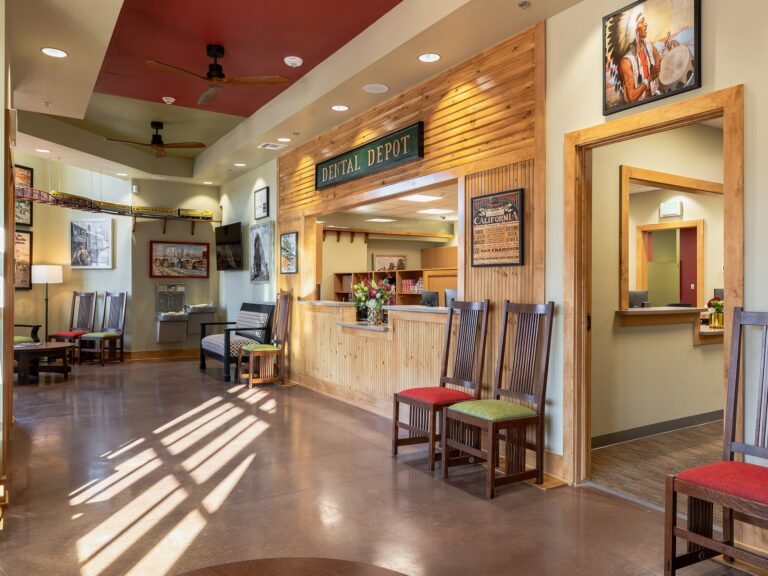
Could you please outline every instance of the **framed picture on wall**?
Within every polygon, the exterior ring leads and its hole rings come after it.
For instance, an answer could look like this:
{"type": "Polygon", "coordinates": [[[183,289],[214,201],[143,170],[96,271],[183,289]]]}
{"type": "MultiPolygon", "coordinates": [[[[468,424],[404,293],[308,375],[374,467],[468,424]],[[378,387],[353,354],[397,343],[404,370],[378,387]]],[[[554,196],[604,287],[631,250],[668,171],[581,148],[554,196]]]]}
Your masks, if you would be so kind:
{"type": "MultiPolygon", "coordinates": [[[[15,222],[17,225],[28,226],[33,226],[33,201],[15,198],[15,222]]],[[[14,165],[14,183],[16,188],[33,188],[33,169],[26,166],[14,165]]]]}
{"type": "Polygon", "coordinates": [[[281,233],[280,240],[280,270],[281,274],[296,274],[298,271],[298,232],[281,233]]]}
{"type": "Polygon", "coordinates": [[[254,191],[254,220],[259,220],[269,216],[269,187],[264,187],[254,191]]]}
{"type": "Polygon", "coordinates": [[[407,267],[407,257],[404,255],[372,255],[373,265],[373,271],[388,271],[405,270],[407,267]]]}
{"type": "Polygon", "coordinates": [[[76,269],[112,269],[112,218],[91,220],[74,220],[70,222],[70,246],[71,268],[76,269]]]}
{"type": "Polygon", "coordinates": [[[523,229],[524,221],[523,188],[480,196],[471,198],[471,267],[494,266],[505,266],[524,265],[524,238],[523,229]]]}
{"type": "Polygon", "coordinates": [[[273,269],[274,239],[274,222],[271,221],[260,224],[251,225],[249,229],[249,248],[250,252],[249,257],[250,283],[257,284],[269,283],[274,275],[273,269]]]}
{"type": "Polygon", "coordinates": [[[204,279],[209,277],[210,258],[209,243],[175,242],[150,241],[150,278],[193,278],[204,279]]]}
{"type": "Polygon", "coordinates": [[[603,114],[606,115],[701,87],[700,0],[638,0],[608,15],[603,18],[603,114]]]}
{"type": "Polygon", "coordinates": [[[32,288],[31,278],[32,252],[32,232],[25,230],[18,230],[15,232],[14,251],[14,277],[15,289],[20,290],[28,290],[32,288]]]}

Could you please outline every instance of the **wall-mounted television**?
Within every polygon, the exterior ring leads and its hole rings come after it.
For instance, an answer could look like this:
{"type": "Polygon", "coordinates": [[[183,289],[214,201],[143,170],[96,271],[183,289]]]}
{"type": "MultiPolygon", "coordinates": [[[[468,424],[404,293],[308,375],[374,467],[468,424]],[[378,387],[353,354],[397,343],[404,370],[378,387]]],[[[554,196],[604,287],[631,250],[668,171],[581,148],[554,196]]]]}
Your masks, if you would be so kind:
{"type": "Polygon", "coordinates": [[[242,270],[242,253],[241,222],[235,223],[215,228],[216,259],[218,270],[242,270]]]}

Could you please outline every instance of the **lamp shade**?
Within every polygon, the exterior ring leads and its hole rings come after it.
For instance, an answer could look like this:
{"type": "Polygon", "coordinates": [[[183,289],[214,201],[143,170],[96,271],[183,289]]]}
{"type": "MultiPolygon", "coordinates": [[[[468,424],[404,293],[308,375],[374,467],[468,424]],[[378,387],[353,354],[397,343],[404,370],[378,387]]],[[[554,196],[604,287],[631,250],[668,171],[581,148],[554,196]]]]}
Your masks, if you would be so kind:
{"type": "Polygon", "coordinates": [[[56,284],[63,283],[63,269],[62,265],[35,265],[33,264],[31,268],[31,280],[32,284],[56,284]]]}

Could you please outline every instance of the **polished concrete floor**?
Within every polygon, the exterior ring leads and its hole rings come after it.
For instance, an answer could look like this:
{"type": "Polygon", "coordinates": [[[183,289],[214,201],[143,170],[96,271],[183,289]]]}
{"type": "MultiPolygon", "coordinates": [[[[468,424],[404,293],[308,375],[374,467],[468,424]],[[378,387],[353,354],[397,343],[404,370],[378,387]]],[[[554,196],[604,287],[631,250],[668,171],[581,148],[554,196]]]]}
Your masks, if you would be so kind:
{"type": "MultiPolygon", "coordinates": [[[[17,387],[11,465],[11,506],[0,540],[0,574],[11,576],[50,575],[165,575],[225,562],[276,556],[322,556],[369,563],[414,576],[523,575],[641,576],[662,574],[662,514],[590,488],[560,488],[544,492],[527,485],[504,487],[493,502],[482,498],[484,475],[479,467],[457,468],[448,483],[427,472],[423,448],[409,447],[398,460],[390,457],[389,421],[297,387],[246,390],[219,382],[219,369],[200,374],[193,361],[144,363],[77,368],[74,379],[41,387],[17,387]]],[[[680,576],[738,574],[712,562],[680,572],[680,576]]]]}

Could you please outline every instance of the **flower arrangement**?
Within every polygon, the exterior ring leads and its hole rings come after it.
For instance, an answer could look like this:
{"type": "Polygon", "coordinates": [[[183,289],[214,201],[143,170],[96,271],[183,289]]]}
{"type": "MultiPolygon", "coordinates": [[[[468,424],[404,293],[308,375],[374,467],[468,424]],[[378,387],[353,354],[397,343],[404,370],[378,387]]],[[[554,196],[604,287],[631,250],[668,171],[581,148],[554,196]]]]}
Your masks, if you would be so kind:
{"type": "Polygon", "coordinates": [[[365,277],[360,283],[353,286],[355,301],[356,306],[360,308],[370,308],[379,309],[384,305],[389,304],[393,294],[392,286],[389,281],[391,276],[387,277],[378,281],[374,281],[371,277],[365,277]]]}
{"type": "Polygon", "coordinates": [[[724,307],[724,302],[718,297],[712,297],[707,303],[708,312],[711,314],[714,313],[723,313],[724,307]]]}

